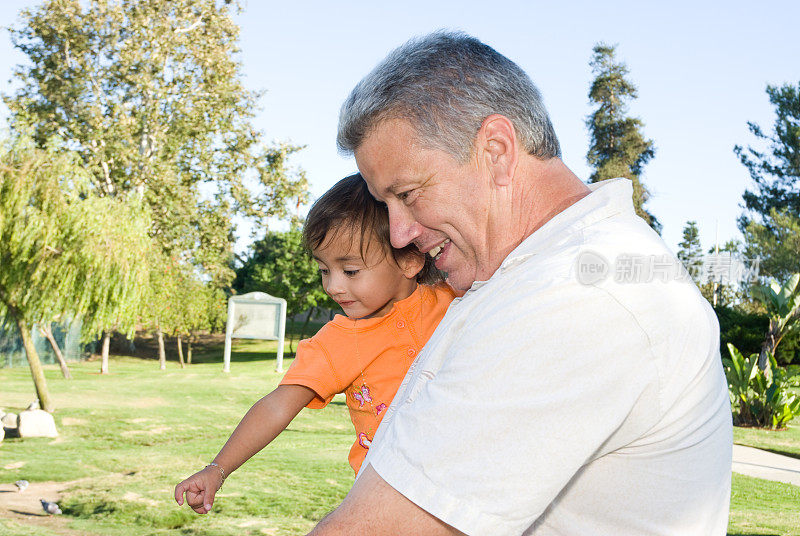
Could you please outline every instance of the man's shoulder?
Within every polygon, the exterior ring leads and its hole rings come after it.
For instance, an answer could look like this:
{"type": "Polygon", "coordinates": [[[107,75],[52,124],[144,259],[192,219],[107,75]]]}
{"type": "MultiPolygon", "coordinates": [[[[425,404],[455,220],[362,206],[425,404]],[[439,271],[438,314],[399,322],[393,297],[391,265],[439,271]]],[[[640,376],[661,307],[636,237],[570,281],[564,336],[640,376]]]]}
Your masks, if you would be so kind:
{"type": "Polygon", "coordinates": [[[604,326],[619,332],[624,325],[649,333],[679,329],[688,322],[707,320],[706,324],[711,325],[707,304],[680,262],[659,236],[639,218],[620,214],[555,238],[547,246],[532,253],[510,256],[493,277],[469,299],[474,301],[476,316],[482,323],[505,322],[551,323],[555,318],[572,326],[585,323],[600,330],[604,326]]]}

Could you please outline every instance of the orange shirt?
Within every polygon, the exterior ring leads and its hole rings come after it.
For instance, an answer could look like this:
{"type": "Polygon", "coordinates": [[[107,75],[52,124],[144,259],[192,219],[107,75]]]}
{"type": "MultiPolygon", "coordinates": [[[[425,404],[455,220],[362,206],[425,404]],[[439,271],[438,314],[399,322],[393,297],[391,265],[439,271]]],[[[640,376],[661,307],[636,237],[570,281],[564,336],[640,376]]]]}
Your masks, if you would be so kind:
{"type": "Polygon", "coordinates": [[[382,317],[354,320],[338,314],[314,336],[299,343],[296,357],[280,384],[302,385],[314,390],[317,396],[306,406],[312,408],[324,408],[336,394],[344,392],[357,437],[349,453],[349,463],[357,473],[365,457],[378,426],[410,366],[439,323],[455,295],[449,286],[443,284],[435,286],[420,285],[409,297],[394,303],[389,313],[382,317]]]}

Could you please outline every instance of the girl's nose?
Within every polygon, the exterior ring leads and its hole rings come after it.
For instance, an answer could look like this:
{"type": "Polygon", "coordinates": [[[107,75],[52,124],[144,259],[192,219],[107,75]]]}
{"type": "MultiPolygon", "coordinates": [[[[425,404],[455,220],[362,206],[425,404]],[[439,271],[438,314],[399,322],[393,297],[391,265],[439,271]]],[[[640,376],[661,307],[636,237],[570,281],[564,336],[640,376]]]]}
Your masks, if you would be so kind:
{"type": "Polygon", "coordinates": [[[339,276],[331,274],[328,279],[327,285],[325,287],[325,291],[332,297],[342,293],[344,290],[343,279],[339,276]]]}

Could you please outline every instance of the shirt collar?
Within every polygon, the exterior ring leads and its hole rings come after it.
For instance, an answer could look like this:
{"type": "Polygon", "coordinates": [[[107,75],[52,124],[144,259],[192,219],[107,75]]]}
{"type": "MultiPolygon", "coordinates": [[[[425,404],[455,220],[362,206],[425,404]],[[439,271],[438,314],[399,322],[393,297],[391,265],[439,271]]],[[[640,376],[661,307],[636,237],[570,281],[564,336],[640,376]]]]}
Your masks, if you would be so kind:
{"type": "MultiPolygon", "coordinates": [[[[634,212],[632,200],[632,184],[630,180],[622,178],[616,178],[589,184],[590,193],[561,212],[557,214],[529,236],[507,256],[495,274],[507,272],[558,241],[565,241],[575,232],[599,221],[626,212],[634,212]]],[[[476,290],[489,281],[475,281],[470,290],[476,290]]]]}

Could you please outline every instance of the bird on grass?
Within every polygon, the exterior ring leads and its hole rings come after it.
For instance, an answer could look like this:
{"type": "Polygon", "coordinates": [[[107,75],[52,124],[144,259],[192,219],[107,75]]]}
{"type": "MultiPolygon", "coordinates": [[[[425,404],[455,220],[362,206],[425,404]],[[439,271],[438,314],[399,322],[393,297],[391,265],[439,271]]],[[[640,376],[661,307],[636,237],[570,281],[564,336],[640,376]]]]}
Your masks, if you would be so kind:
{"type": "Polygon", "coordinates": [[[47,513],[51,515],[56,515],[63,514],[57,503],[46,501],[40,498],[40,501],[42,505],[43,510],[47,513]]]}
{"type": "Polygon", "coordinates": [[[24,480],[19,480],[14,483],[17,488],[18,488],[18,492],[22,492],[28,487],[29,483],[28,481],[23,479],[24,480]]]}

